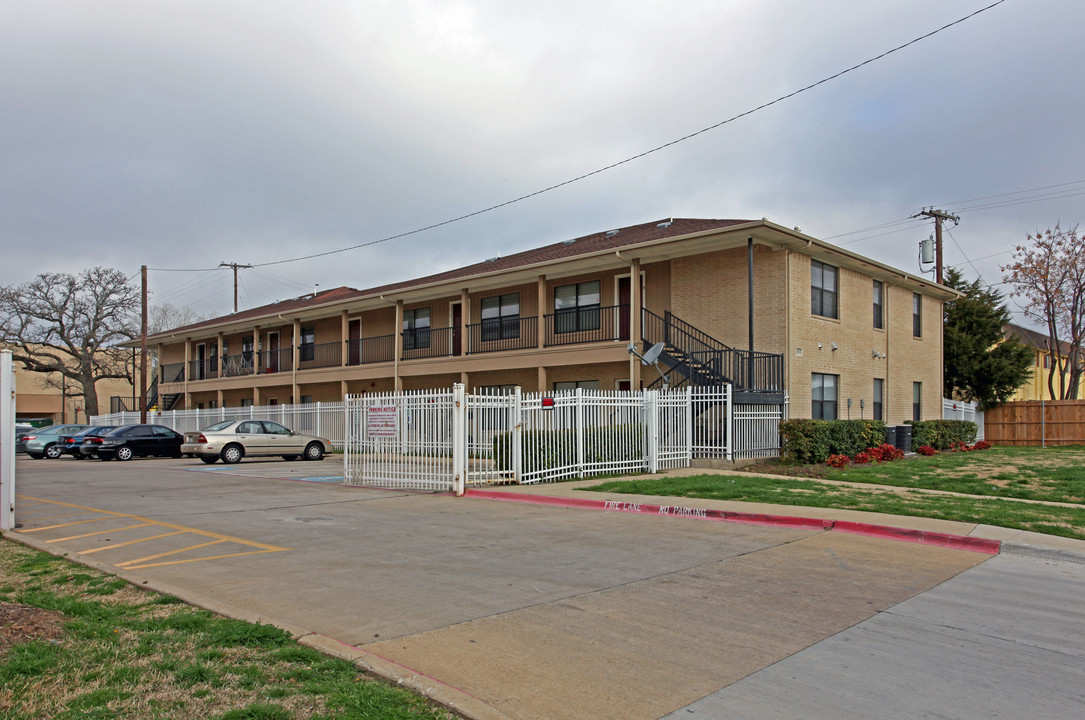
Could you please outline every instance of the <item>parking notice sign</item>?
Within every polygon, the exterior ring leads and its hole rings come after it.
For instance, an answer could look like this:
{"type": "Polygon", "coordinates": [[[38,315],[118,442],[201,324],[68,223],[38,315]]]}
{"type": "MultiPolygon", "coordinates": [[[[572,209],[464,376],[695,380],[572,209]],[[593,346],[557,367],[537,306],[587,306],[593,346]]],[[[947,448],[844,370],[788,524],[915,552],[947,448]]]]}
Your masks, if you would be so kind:
{"type": "Polygon", "coordinates": [[[367,434],[371,437],[396,437],[398,430],[398,417],[397,406],[381,406],[368,408],[367,419],[367,434]]]}

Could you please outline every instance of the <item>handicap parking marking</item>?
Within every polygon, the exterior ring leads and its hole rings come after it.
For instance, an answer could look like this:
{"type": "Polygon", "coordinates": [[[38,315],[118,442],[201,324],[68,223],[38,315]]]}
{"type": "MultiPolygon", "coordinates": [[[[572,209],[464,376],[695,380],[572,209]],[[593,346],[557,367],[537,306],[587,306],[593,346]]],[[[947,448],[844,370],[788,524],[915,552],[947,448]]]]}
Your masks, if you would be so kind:
{"type": "Polygon", "coordinates": [[[209,472],[224,475],[254,479],[262,479],[285,480],[299,482],[328,483],[341,483],[345,482],[343,474],[335,475],[295,477],[283,475],[268,475],[256,474],[267,470],[259,469],[239,468],[232,466],[230,467],[185,468],[181,471],[190,472],[205,473],[209,472]]]}
{"type": "Polygon", "coordinates": [[[127,547],[134,548],[141,543],[169,538],[178,538],[181,542],[179,546],[163,551],[114,563],[117,568],[136,569],[199,562],[250,555],[287,551],[291,548],[261,543],[210,531],[169,523],[139,516],[28,496],[16,496],[21,500],[82,511],[66,515],[69,517],[90,514],[94,517],[24,529],[20,533],[36,533],[59,530],[77,525],[123,520],[133,523],[119,527],[109,527],[92,532],[85,532],[46,540],[46,544],[73,541],[108,534],[112,535],[147,528],[162,528],[163,532],[119,542],[73,551],[79,555],[88,555],[127,547]],[[182,555],[218,545],[224,545],[224,550],[233,550],[216,555],[188,557],[182,555]]]}

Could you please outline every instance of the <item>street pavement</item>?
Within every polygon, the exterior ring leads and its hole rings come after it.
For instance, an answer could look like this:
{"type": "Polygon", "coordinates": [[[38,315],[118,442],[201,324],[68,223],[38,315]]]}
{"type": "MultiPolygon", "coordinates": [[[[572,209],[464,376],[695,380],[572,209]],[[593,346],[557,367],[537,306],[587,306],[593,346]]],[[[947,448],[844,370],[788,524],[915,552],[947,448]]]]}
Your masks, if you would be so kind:
{"type": "Polygon", "coordinates": [[[342,465],[334,458],[318,463],[255,460],[229,467],[186,460],[136,460],[128,463],[18,459],[15,539],[69,557],[227,615],[280,625],[304,643],[352,660],[367,670],[425,693],[470,718],[604,718],[1079,717],[1085,688],[1085,543],[989,527],[860,513],[588,493],[578,488],[592,481],[500,489],[533,497],[526,503],[347,487],[336,482],[342,465]],[[1000,555],[828,530],[822,526],[741,524],[651,513],[563,507],[559,503],[578,497],[696,508],[853,521],[1003,541],[1000,555]]]}

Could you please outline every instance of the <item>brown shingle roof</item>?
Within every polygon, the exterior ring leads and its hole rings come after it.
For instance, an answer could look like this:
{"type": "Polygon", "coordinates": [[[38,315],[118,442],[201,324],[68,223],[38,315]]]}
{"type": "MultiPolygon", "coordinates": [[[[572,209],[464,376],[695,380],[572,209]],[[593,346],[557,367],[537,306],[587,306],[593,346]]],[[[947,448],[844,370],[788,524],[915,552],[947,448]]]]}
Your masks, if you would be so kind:
{"type": "Polygon", "coordinates": [[[746,224],[753,221],[732,219],[693,219],[671,218],[613,230],[600,232],[526,251],[427,276],[362,290],[343,287],[246,310],[159,333],[155,337],[231,322],[274,315],[341,300],[374,296],[390,292],[439,282],[525,267],[540,263],[556,261],[607,250],[617,249],[642,243],[746,224]]]}

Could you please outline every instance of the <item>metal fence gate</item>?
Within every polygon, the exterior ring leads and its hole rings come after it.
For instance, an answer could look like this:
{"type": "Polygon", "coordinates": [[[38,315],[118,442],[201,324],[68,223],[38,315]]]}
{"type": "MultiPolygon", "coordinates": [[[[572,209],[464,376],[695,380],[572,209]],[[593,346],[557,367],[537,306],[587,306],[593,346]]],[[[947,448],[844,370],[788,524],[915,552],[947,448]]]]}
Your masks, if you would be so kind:
{"type": "Polygon", "coordinates": [[[689,466],[693,457],[730,459],[777,454],[780,448],[778,426],[785,417],[785,405],[734,405],[731,387],[628,392],[573,391],[548,393],[521,393],[467,394],[459,383],[449,390],[349,395],[345,404],[344,480],[350,484],[421,490],[462,492],[465,487],[509,483],[525,484],[610,473],[647,472],[689,466]]]}

